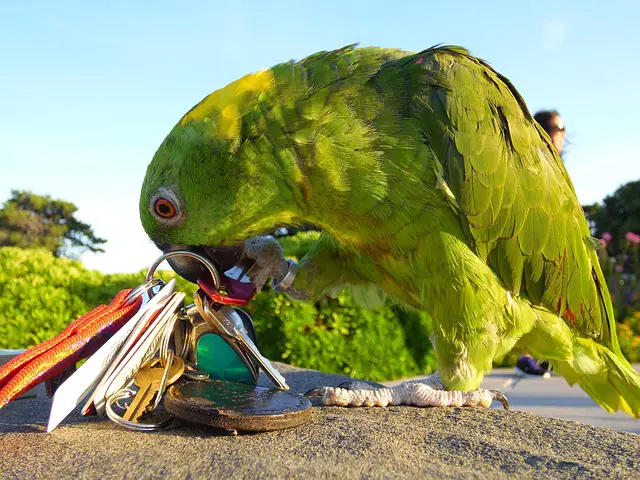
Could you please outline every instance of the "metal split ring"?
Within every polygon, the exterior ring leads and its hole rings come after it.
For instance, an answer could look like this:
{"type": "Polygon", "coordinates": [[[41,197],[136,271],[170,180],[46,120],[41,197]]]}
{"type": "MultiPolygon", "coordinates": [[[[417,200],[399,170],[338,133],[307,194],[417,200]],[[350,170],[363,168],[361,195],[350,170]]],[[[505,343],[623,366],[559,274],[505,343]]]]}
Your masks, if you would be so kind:
{"type": "Polygon", "coordinates": [[[189,317],[187,313],[188,306],[186,307],[182,307],[178,312],[178,317],[176,321],[172,330],[174,333],[174,347],[178,345],[175,339],[175,325],[182,323],[182,330],[181,332],[183,336],[182,343],[182,348],[180,352],[174,352],[179,356],[184,359],[186,359],[188,355],[189,351],[189,344],[190,328],[189,317]]]}
{"type": "Polygon", "coordinates": [[[292,285],[296,277],[298,270],[298,263],[292,259],[288,259],[287,262],[288,267],[287,272],[280,282],[276,283],[274,280],[272,283],[272,289],[277,292],[280,293],[286,292],[292,285]]]}
{"type": "Polygon", "coordinates": [[[134,398],[135,394],[131,389],[122,389],[108,399],[105,405],[105,410],[109,419],[121,426],[132,430],[145,431],[154,431],[166,427],[173,419],[170,415],[167,419],[157,423],[138,423],[126,420],[116,413],[113,409],[113,405],[122,400],[134,398]]]}
{"type": "Polygon", "coordinates": [[[204,381],[210,378],[210,374],[207,372],[197,367],[197,366],[190,362],[185,361],[185,370],[182,376],[190,380],[204,381]]]}
{"type": "Polygon", "coordinates": [[[170,340],[175,328],[176,323],[180,320],[180,311],[175,311],[165,327],[160,343],[159,350],[161,365],[164,366],[168,363],[169,359],[169,353],[174,354],[169,348],[170,340]]]}
{"type": "Polygon", "coordinates": [[[165,282],[161,279],[152,277],[146,279],[145,283],[140,285],[130,292],[125,301],[126,306],[132,303],[144,294],[148,292],[151,299],[152,295],[152,289],[157,286],[164,286],[165,282]]]}
{"type": "Polygon", "coordinates": [[[153,411],[157,409],[164,395],[164,392],[166,388],[169,375],[174,359],[174,351],[169,350],[165,365],[164,366],[163,375],[157,392],[155,398],[153,405],[149,407],[149,412],[153,411]]]}

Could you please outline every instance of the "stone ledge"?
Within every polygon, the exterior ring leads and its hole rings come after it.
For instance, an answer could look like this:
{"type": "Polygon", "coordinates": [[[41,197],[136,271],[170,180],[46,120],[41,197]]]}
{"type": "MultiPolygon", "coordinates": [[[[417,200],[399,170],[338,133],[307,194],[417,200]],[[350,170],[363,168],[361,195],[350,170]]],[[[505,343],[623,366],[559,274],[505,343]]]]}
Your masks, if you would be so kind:
{"type": "MultiPolygon", "coordinates": [[[[51,400],[41,396],[36,399],[19,400],[0,410],[0,478],[144,478],[311,478],[324,477],[357,478],[367,477],[476,478],[638,478],[640,470],[640,436],[515,411],[464,409],[422,409],[411,407],[367,408],[351,409],[315,405],[311,422],[292,430],[228,437],[207,429],[182,425],[154,433],[130,432],[103,418],[82,418],[77,408],[52,434],[44,433],[51,400]]],[[[294,391],[303,392],[318,385],[336,385],[348,378],[277,364],[294,391]]],[[[263,378],[260,384],[269,385],[263,378]]]]}

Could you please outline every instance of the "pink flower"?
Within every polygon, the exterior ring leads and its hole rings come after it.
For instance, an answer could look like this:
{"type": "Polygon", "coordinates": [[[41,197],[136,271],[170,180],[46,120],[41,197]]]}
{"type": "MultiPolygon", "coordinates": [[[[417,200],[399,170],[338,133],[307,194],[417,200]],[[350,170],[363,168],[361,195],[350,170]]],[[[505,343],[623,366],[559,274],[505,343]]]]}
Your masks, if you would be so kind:
{"type": "Polygon", "coordinates": [[[604,232],[602,236],[601,241],[606,245],[611,242],[612,238],[612,236],[610,232],[604,232]]]}
{"type": "Polygon", "coordinates": [[[623,268],[624,269],[622,265],[616,265],[615,268],[616,272],[620,273],[623,272],[623,268]]]}
{"type": "Polygon", "coordinates": [[[630,242],[637,245],[638,244],[640,244],[640,235],[636,234],[632,232],[628,232],[625,234],[625,238],[630,242]]]}

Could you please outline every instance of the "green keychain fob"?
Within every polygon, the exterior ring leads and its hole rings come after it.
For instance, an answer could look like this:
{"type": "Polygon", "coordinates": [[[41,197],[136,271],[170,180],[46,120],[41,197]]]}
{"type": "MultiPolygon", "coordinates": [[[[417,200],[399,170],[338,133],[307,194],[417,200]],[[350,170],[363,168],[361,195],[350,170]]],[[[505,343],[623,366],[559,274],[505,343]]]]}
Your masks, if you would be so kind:
{"type": "Polygon", "coordinates": [[[204,334],[198,341],[197,349],[198,367],[210,374],[210,379],[227,380],[251,384],[255,383],[250,372],[238,355],[221,337],[215,334],[204,334]]]}

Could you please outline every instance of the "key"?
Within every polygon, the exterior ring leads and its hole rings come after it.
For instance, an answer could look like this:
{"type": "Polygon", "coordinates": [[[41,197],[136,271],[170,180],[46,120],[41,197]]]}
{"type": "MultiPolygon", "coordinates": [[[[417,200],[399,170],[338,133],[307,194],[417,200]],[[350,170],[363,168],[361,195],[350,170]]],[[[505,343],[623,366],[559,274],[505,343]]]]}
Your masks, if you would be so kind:
{"type": "Polygon", "coordinates": [[[212,309],[209,299],[199,289],[194,296],[195,304],[199,313],[209,324],[214,332],[219,332],[220,336],[237,352],[249,369],[255,373],[255,378],[257,381],[257,372],[260,366],[270,379],[282,390],[289,390],[286,380],[260,352],[243,327],[242,320],[237,312],[226,304],[216,311],[212,309]]]}
{"type": "MultiPolygon", "coordinates": [[[[143,367],[135,374],[134,379],[135,383],[139,388],[132,402],[127,409],[123,417],[125,420],[136,421],[143,415],[154,399],[157,394],[161,396],[164,392],[160,391],[163,376],[165,373],[165,367],[158,366],[159,361],[157,360],[143,367]]],[[[175,382],[181,377],[185,369],[185,364],[181,357],[174,356],[169,371],[166,382],[163,389],[175,382]]]]}
{"type": "Polygon", "coordinates": [[[149,301],[147,310],[139,320],[132,331],[130,331],[126,339],[117,350],[116,354],[108,361],[106,369],[100,376],[97,386],[93,387],[93,391],[82,410],[83,415],[87,415],[93,413],[103,414],[106,397],[106,390],[108,386],[113,380],[117,372],[122,366],[123,360],[143,334],[148,329],[149,325],[167,305],[170,300],[174,290],[175,284],[174,278],[172,279],[149,301]]]}
{"type": "Polygon", "coordinates": [[[106,400],[130,382],[137,371],[151,359],[158,350],[165,327],[175,312],[182,304],[185,294],[181,292],[174,292],[162,310],[146,329],[139,336],[109,377],[102,380],[94,393],[92,400],[97,413],[103,414],[106,400]]]}

